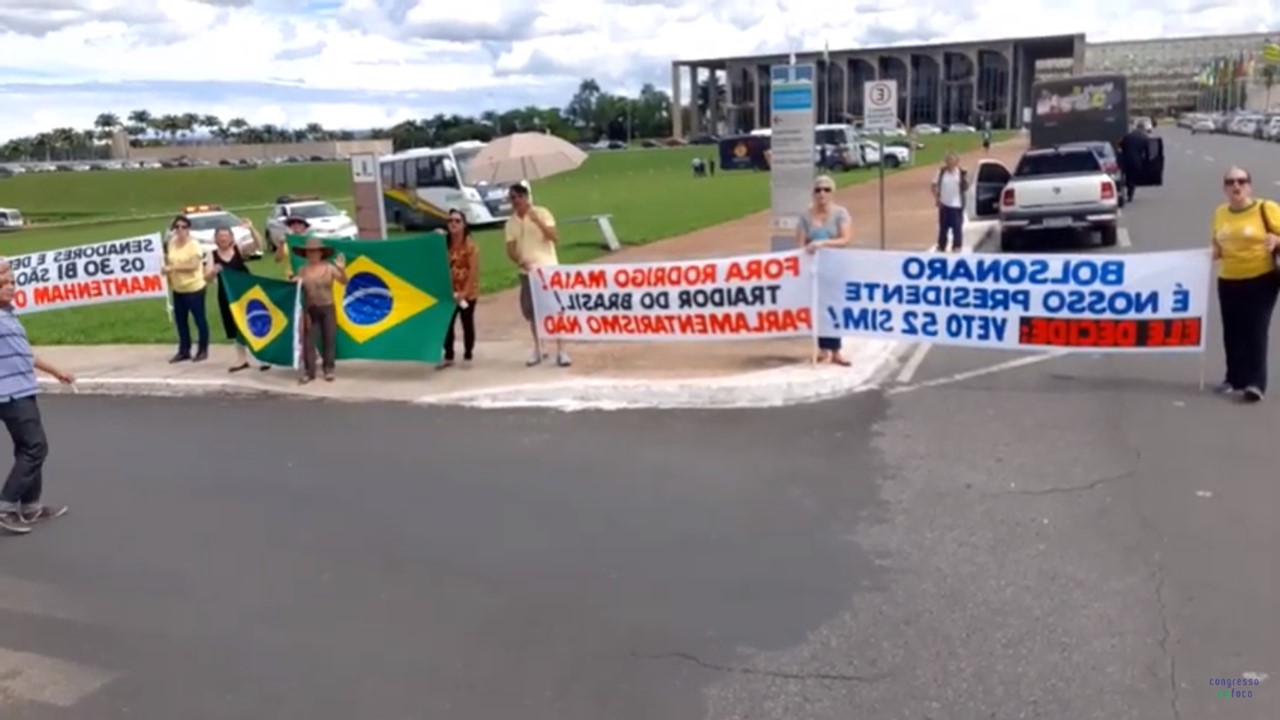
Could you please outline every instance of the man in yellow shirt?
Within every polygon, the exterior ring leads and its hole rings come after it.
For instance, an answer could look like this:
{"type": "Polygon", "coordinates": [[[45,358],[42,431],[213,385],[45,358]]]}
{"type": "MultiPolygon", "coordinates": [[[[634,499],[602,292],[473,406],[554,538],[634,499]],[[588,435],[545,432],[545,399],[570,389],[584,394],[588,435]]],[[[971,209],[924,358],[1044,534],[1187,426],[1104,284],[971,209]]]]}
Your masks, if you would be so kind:
{"type": "MultiPolygon", "coordinates": [[[[534,346],[527,365],[532,367],[539,364],[546,358],[539,335],[530,282],[529,273],[539,267],[558,265],[557,245],[559,238],[554,217],[547,209],[532,204],[527,184],[518,183],[509,190],[514,213],[505,223],[505,238],[507,255],[520,269],[520,303],[522,315],[530,324],[534,346]]],[[[562,341],[556,340],[556,364],[561,367],[571,366],[571,358],[563,347],[562,341]]]]}

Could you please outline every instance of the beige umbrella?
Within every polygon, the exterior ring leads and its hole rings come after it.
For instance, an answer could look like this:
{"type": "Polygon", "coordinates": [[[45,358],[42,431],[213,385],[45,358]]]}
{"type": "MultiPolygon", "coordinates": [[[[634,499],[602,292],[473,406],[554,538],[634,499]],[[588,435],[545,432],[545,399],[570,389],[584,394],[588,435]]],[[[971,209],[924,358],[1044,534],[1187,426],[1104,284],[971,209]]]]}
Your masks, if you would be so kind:
{"type": "Polygon", "coordinates": [[[539,133],[516,133],[492,141],[467,163],[464,172],[468,184],[488,183],[495,184],[509,184],[527,180],[538,180],[576,169],[588,158],[587,154],[570,143],[554,135],[539,133]]]}

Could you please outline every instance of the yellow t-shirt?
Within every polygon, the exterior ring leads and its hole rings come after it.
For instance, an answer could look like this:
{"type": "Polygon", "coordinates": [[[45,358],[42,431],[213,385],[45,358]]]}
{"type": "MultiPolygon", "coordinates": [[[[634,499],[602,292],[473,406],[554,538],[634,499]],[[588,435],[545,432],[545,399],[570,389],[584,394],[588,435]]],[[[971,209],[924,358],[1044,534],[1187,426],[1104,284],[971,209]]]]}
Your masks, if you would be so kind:
{"type": "Polygon", "coordinates": [[[193,239],[181,246],[171,242],[168,248],[167,259],[169,264],[176,266],[190,266],[194,265],[194,269],[180,270],[174,270],[169,277],[170,289],[175,292],[182,293],[196,292],[206,287],[204,256],[201,245],[193,239]]]}
{"type": "Polygon", "coordinates": [[[1275,267],[1275,261],[1267,246],[1266,238],[1269,227],[1271,233],[1280,234],[1280,205],[1272,201],[1256,201],[1244,209],[1234,210],[1227,204],[1220,205],[1215,212],[1213,224],[1213,237],[1221,252],[1219,278],[1230,280],[1250,279],[1272,272],[1275,267]],[[1267,215],[1264,222],[1263,211],[1267,215]]]}
{"type": "Polygon", "coordinates": [[[545,208],[538,206],[532,206],[528,215],[523,219],[514,214],[506,221],[505,228],[506,244],[516,244],[519,257],[536,267],[558,265],[558,258],[556,244],[545,239],[540,228],[532,219],[535,213],[548,228],[555,228],[555,217],[545,208]]]}

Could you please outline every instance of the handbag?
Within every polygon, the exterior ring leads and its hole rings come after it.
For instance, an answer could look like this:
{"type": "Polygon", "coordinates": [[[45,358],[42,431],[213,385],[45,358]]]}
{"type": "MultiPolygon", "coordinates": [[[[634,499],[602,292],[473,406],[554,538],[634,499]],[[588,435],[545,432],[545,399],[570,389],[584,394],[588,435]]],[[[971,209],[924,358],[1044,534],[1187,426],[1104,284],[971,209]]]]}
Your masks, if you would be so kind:
{"type": "MultiPolygon", "coordinates": [[[[1277,235],[1271,226],[1266,213],[1266,206],[1271,201],[1263,200],[1259,204],[1259,209],[1264,228],[1267,235],[1277,235]]],[[[1280,271],[1280,246],[1272,251],[1272,260],[1273,270],[1280,271]]]]}

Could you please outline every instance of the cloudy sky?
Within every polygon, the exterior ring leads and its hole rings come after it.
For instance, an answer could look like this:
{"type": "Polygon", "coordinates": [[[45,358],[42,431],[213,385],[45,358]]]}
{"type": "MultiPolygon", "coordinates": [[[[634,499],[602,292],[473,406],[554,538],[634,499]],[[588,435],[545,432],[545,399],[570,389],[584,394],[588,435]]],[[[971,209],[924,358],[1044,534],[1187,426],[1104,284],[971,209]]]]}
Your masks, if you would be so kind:
{"type": "Polygon", "coordinates": [[[1095,40],[1266,30],[1280,27],[1280,0],[796,0],[27,0],[0,0],[0,140],[57,126],[88,127],[98,112],[145,108],[156,114],[187,111],[293,126],[314,122],[337,128],[383,126],[440,112],[475,112],[532,103],[565,105],[579,79],[591,75],[609,90],[634,92],[645,81],[669,90],[671,59],[819,48],[828,41],[832,48],[1034,35],[1083,31],[1095,40]]]}

